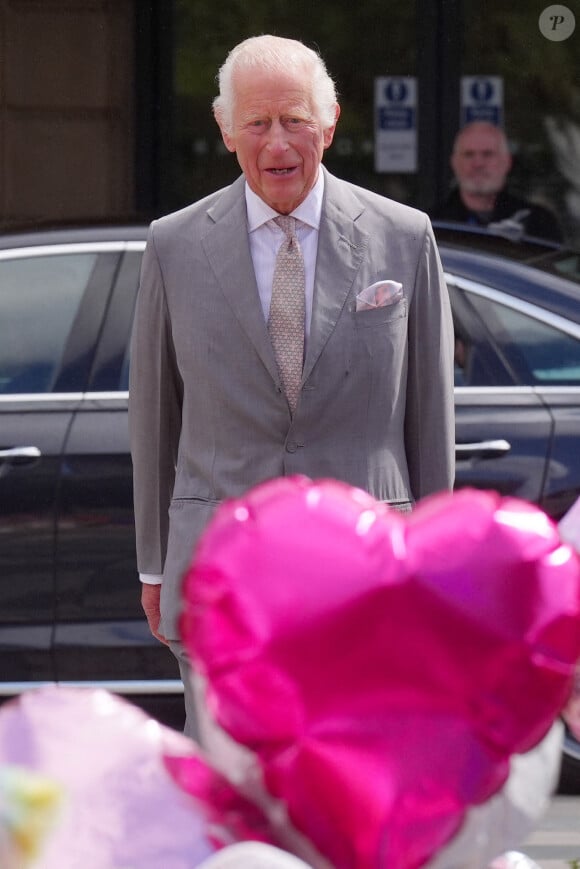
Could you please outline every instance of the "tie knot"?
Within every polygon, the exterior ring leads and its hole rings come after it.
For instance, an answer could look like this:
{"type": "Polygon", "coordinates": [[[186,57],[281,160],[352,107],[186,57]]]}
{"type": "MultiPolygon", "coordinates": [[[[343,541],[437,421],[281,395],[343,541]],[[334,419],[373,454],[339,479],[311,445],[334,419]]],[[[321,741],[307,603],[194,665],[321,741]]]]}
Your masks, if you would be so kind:
{"type": "Polygon", "coordinates": [[[276,223],[283,231],[290,242],[296,235],[296,225],[297,221],[295,217],[284,215],[280,215],[274,219],[276,223]]]}

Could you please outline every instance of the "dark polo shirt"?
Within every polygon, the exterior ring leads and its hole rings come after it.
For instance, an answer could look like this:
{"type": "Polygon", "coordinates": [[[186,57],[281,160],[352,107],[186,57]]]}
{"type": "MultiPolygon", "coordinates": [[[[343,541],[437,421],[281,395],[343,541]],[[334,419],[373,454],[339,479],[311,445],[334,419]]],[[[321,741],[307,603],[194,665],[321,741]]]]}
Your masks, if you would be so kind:
{"type": "Polygon", "coordinates": [[[445,201],[432,215],[433,219],[444,220],[481,226],[485,226],[490,223],[511,218],[519,211],[528,211],[527,215],[520,220],[527,235],[553,241],[563,241],[562,231],[556,216],[548,209],[515,196],[505,191],[499,192],[493,211],[484,214],[470,211],[462,201],[458,190],[456,188],[445,201]]]}

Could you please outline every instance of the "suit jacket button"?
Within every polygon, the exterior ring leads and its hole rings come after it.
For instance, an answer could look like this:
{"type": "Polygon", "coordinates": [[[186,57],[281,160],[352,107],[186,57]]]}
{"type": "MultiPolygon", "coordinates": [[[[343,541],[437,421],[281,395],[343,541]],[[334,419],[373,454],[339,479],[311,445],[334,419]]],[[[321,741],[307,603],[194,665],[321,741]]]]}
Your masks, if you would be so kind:
{"type": "Polygon", "coordinates": [[[298,446],[296,442],[292,441],[289,441],[286,445],[286,451],[290,453],[292,453],[296,452],[298,446]]]}

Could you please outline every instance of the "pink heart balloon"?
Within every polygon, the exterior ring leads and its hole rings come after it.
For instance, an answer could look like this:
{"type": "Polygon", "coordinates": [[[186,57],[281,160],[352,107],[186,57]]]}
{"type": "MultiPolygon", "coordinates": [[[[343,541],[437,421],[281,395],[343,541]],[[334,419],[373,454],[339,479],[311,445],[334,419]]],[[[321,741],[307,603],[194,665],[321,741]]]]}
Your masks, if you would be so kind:
{"type": "Polygon", "coordinates": [[[413,869],[424,864],[457,832],[469,807],[484,802],[505,784],[511,754],[526,752],[544,736],[570,694],[574,665],[580,654],[580,571],[578,559],[543,512],[527,503],[471,490],[428,498],[407,519],[354,488],[338,482],[288,478],[264,483],[240,499],[223,504],[204,535],[186,579],[182,634],[196,668],[206,677],[208,705],[218,724],[236,741],[257,755],[269,793],[283,802],[293,823],[337,869],[413,869]]]}

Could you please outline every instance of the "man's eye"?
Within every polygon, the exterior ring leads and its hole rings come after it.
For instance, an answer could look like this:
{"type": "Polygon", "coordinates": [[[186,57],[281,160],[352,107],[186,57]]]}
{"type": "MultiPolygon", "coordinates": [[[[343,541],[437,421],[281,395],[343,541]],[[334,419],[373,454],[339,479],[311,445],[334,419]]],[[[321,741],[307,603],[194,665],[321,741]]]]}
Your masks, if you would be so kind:
{"type": "Polygon", "coordinates": [[[284,124],[288,127],[299,127],[304,123],[303,119],[295,117],[291,117],[284,120],[284,124]]]}

